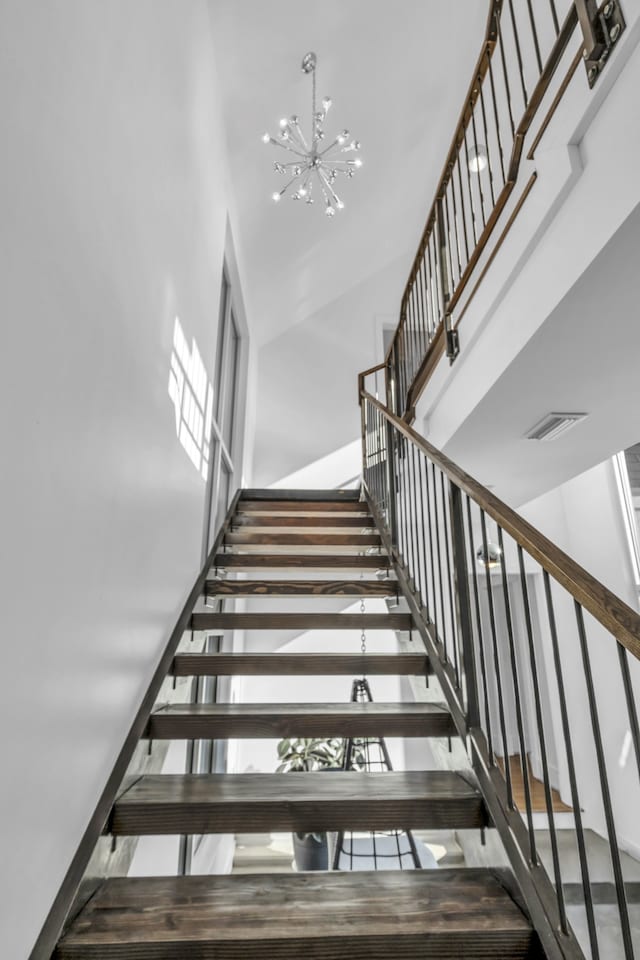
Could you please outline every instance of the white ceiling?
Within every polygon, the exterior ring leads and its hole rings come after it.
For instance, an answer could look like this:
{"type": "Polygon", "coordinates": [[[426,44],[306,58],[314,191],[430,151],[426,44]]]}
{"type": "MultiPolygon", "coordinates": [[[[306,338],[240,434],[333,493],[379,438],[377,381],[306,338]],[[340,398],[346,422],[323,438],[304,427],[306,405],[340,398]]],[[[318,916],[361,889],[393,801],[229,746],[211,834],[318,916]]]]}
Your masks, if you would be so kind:
{"type": "Polygon", "coordinates": [[[637,269],[640,232],[640,205],[629,217],[508,368],[500,376],[445,446],[445,453],[483,483],[493,485],[497,495],[518,507],[640,440],[640,325],[637,318],[640,299],[640,274],[637,269]],[[586,412],[590,416],[553,442],[534,442],[522,436],[548,412],[586,412]]]}
{"type": "Polygon", "coordinates": [[[321,3],[254,0],[209,0],[238,217],[247,299],[253,310],[253,327],[258,343],[264,344],[332,302],[403,254],[409,270],[483,36],[488,3],[482,0],[453,3],[440,0],[325,0],[321,3]],[[334,101],[327,125],[328,135],[346,126],[362,144],[363,167],[354,179],[343,184],[344,211],[329,220],[318,203],[312,208],[290,199],[276,206],[269,197],[283,180],[272,170],[277,148],[260,143],[264,130],[276,133],[279,117],[296,113],[305,121],[310,113],[310,79],[299,70],[302,56],[311,49],[318,55],[318,97],[329,94],[334,101]]]}

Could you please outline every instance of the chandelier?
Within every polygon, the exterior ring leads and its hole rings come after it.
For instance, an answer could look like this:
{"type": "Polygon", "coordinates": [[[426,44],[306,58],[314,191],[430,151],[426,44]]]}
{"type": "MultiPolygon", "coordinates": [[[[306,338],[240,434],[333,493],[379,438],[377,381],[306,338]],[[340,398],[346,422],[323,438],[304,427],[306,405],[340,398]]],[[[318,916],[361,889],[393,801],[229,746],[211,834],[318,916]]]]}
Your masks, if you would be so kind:
{"type": "Polygon", "coordinates": [[[339,177],[352,178],[363,161],[355,154],[360,148],[360,143],[352,139],[348,130],[344,129],[326,146],[324,124],[332,102],[330,97],[324,97],[319,111],[316,104],[316,55],[309,51],[302,60],[301,68],[306,75],[311,74],[312,86],[311,122],[309,140],[305,137],[298,115],[280,120],[280,129],[277,139],[266,132],[262,137],[264,144],[272,144],[294,155],[294,159],[284,162],[274,161],[274,168],[277,173],[290,178],[282,189],[271,194],[273,201],[278,203],[285,194],[296,200],[303,200],[308,204],[313,204],[316,198],[322,197],[326,216],[333,217],[336,211],[344,209],[344,203],[337,194],[334,185],[339,177]]]}

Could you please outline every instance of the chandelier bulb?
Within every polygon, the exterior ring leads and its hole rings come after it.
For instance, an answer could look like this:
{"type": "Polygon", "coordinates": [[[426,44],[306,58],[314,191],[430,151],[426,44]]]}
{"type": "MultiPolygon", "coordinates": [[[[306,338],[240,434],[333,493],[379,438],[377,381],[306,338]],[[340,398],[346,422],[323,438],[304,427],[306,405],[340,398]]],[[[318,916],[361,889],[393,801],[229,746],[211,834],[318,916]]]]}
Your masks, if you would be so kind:
{"type": "Polygon", "coordinates": [[[323,98],[322,102],[322,106],[326,114],[332,105],[332,99],[328,96],[327,96],[323,98]]]}
{"type": "Polygon", "coordinates": [[[275,191],[272,195],[272,200],[275,202],[279,202],[281,198],[281,193],[275,191]]]}
{"type": "Polygon", "coordinates": [[[325,214],[330,217],[333,217],[335,214],[335,210],[330,201],[328,199],[327,204],[327,205],[325,209],[325,214]]]}
{"type": "Polygon", "coordinates": [[[362,162],[363,162],[360,158],[356,158],[353,162],[353,164],[356,168],[360,168],[362,166],[362,162]]]}
{"type": "Polygon", "coordinates": [[[279,122],[280,128],[282,129],[286,129],[289,123],[288,119],[286,118],[281,118],[279,122]]]}
{"type": "Polygon", "coordinates": [[[265,132],[262,136],[262,142],[266,144],[270,143],[271,139],[272,139],[269,133],[265,132]]]}

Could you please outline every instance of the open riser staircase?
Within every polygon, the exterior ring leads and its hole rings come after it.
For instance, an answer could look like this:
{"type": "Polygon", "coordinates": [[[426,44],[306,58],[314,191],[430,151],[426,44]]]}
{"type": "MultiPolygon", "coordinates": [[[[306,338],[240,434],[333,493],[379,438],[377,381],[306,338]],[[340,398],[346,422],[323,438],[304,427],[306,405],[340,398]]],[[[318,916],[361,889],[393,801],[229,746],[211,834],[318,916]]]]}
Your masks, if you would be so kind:
{"type": "MultiPolygon", "coordinates": [[[[114,960],[118,958],[214,958],[220,960],[367,958],[519,958],[543,956],[511,875],[503,870],[445,869],[423,870],[107,878],[66,928],[54,954],[60,960],[114,960]]],[[[356,492],[287,492],[245,491],[240,494],[222,532],[199,597],[187,625],[193,631],[276,630],[392,630],[411,633],[413,652],[386,653],[176,652],[169,670],[174,677],[263,676],[266,690],[271,676],[295,677],[377,675],[428,677],[431,667],[411,613],[319,613],[317,600],[327,597],[397,599],[400,588],[369,509],[356,492]],[[202,600],[269,597],[272,613],[207,612],[202,600]],[[305,598],[304,613],[278,612],[279,598],[305,598]]],[[[112,807],[106,827],[114,838],[141,835],[417,829],[482,829],[490,823],[484,799],[471,775],[443,769],[373,772],[329,770],[320,772],[219,774],[143,775],[120,793],[112,807]]],[[[155,706],[143,733],[148,740],[301,737],[451,737],[458,733],[446,704],[420,703],[298,703],[192,703],[155,706]]]]}

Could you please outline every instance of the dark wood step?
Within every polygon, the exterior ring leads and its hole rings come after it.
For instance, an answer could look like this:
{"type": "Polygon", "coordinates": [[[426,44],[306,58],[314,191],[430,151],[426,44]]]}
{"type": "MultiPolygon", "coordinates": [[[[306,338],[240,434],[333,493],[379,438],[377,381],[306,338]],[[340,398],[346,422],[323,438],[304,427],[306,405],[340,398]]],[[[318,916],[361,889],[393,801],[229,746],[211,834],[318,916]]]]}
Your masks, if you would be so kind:
{"type": "Polygon", "coordinates": [[[348,513],[369,515],[369,508],[367,504],[356,500],[342,501],[318,500],[239,500],[237,507],[237,513],[264,513],[268,514],[287,513],[348,513]]]}
{"type": "Polygon", "coordinates": [[[215,556],[213,567],[227,569],[240,568],[247,570],[260,570],[266,568],[280,569],[303,568],[319,570],[332,570],[344,568],[366,570],[389,570],[390,562],[386,555],[367,555],[359,556],[346,554],[340,555],[284,554],[242,554],[222,553],[215,556]]]}
{"type": "Polygon", "coordinates": [[[445,706],[423,703],[344,702],[315,704],[256,704],[250,703],[180,704],[168,705],[151,715],[145,736],[151,739],[212,739],[235,738],[330,737],[440,737],[456,736],[456,731],[451,717],[445,706]]]}
{"type": "Polygon", "coordinates": [[[393,580],[224,580],[210,579],[206,582],[205,593],[206,597],[227,596],[337,596],[367,596],[382,597],[399,595],[399,584],[393,580]]]}
{"type": "Polygon", "coordinates": [[[540,957],[529,922],[512,899],[499,872],[474,868],[413,871],[323,872],[292,874],[115,878],[106,880],[69,928],[56,950],[56,960],[485,960],[533,960],[540,957]]]}
{"type": "Polygon", "coordinates": [[[181,653],[174,657],[172,672],[176,676],[252,676],[256,675],[271,676],[297,675],[302,676],[342,676],[359,675],[426,676],[431,670],[429,658],[423,654],[326,654],[320,653],[292,654],[270,653],[259,654],[247,653],[213,654],[181,653]]]}
{"type": "Polygon", "coordinates": [[[235,513],[232,522],[232,529],[239,527],[263,528],[276,527],[334,528],[370,528],[375,527],[375,520],[370,516],[365,515],[353,516],[337,514],[333,516],[313,515],[304,515],[292,516],[286,515],[276,516],[255,514],[247,513],[235,513]]]}
{"type": "Polygon", "coordinates": [[[498,871],[474,868],[425,871],[323,872],[292,874],[115,878],[106,880],[72,924],[56,949],[56,960],[484,960],[531,960],[542,957],[534,947],[531,926],[511,897],[498,871]]]}
{"type": "Polygon", "coordinates": [[[324,830],[383,830],[396,828],[459,829],[482,827],[488,822],[480,792],[458,774],[450,771],[403,771],[383,772],[324,771],[281,774],[146,775],[140,778],[115,802],[109,828],[114,835],[147,835],[287,831],[310,832],[324,830]]]}
{"type": "Polygon", "coordinates": [[[349,546],[355,549],[381,545],[381,540],[378,534],[336,533],[315,532],[309,533],[261,532],[250,530],[227,533],[224,544],[235,545],[247,545],[251,544],[266,545],[323,546],[349,546]]]}
{"type": "Polygon", "coordinates": [[[351,501],[360,502],[360,490],[355,488],[345,489],[322,489],[300,488],[287,489],[281,488],[247,488],[242,491],[241,502],[245,502],[249,500],[270,501],[295,500],[299,502],[320,500],[324,502],[351,501]]]}
{"type": "Polygon", "coordinates": [[[192,614],[190,625],[192,630],[228,630],[241,629],[264,630],[293,630],[335,629],[344,630],[383,629],[409,631],[412,626],[412,618],[411,614],[313,613],[210,613],[206,612],[192,614]]]}

